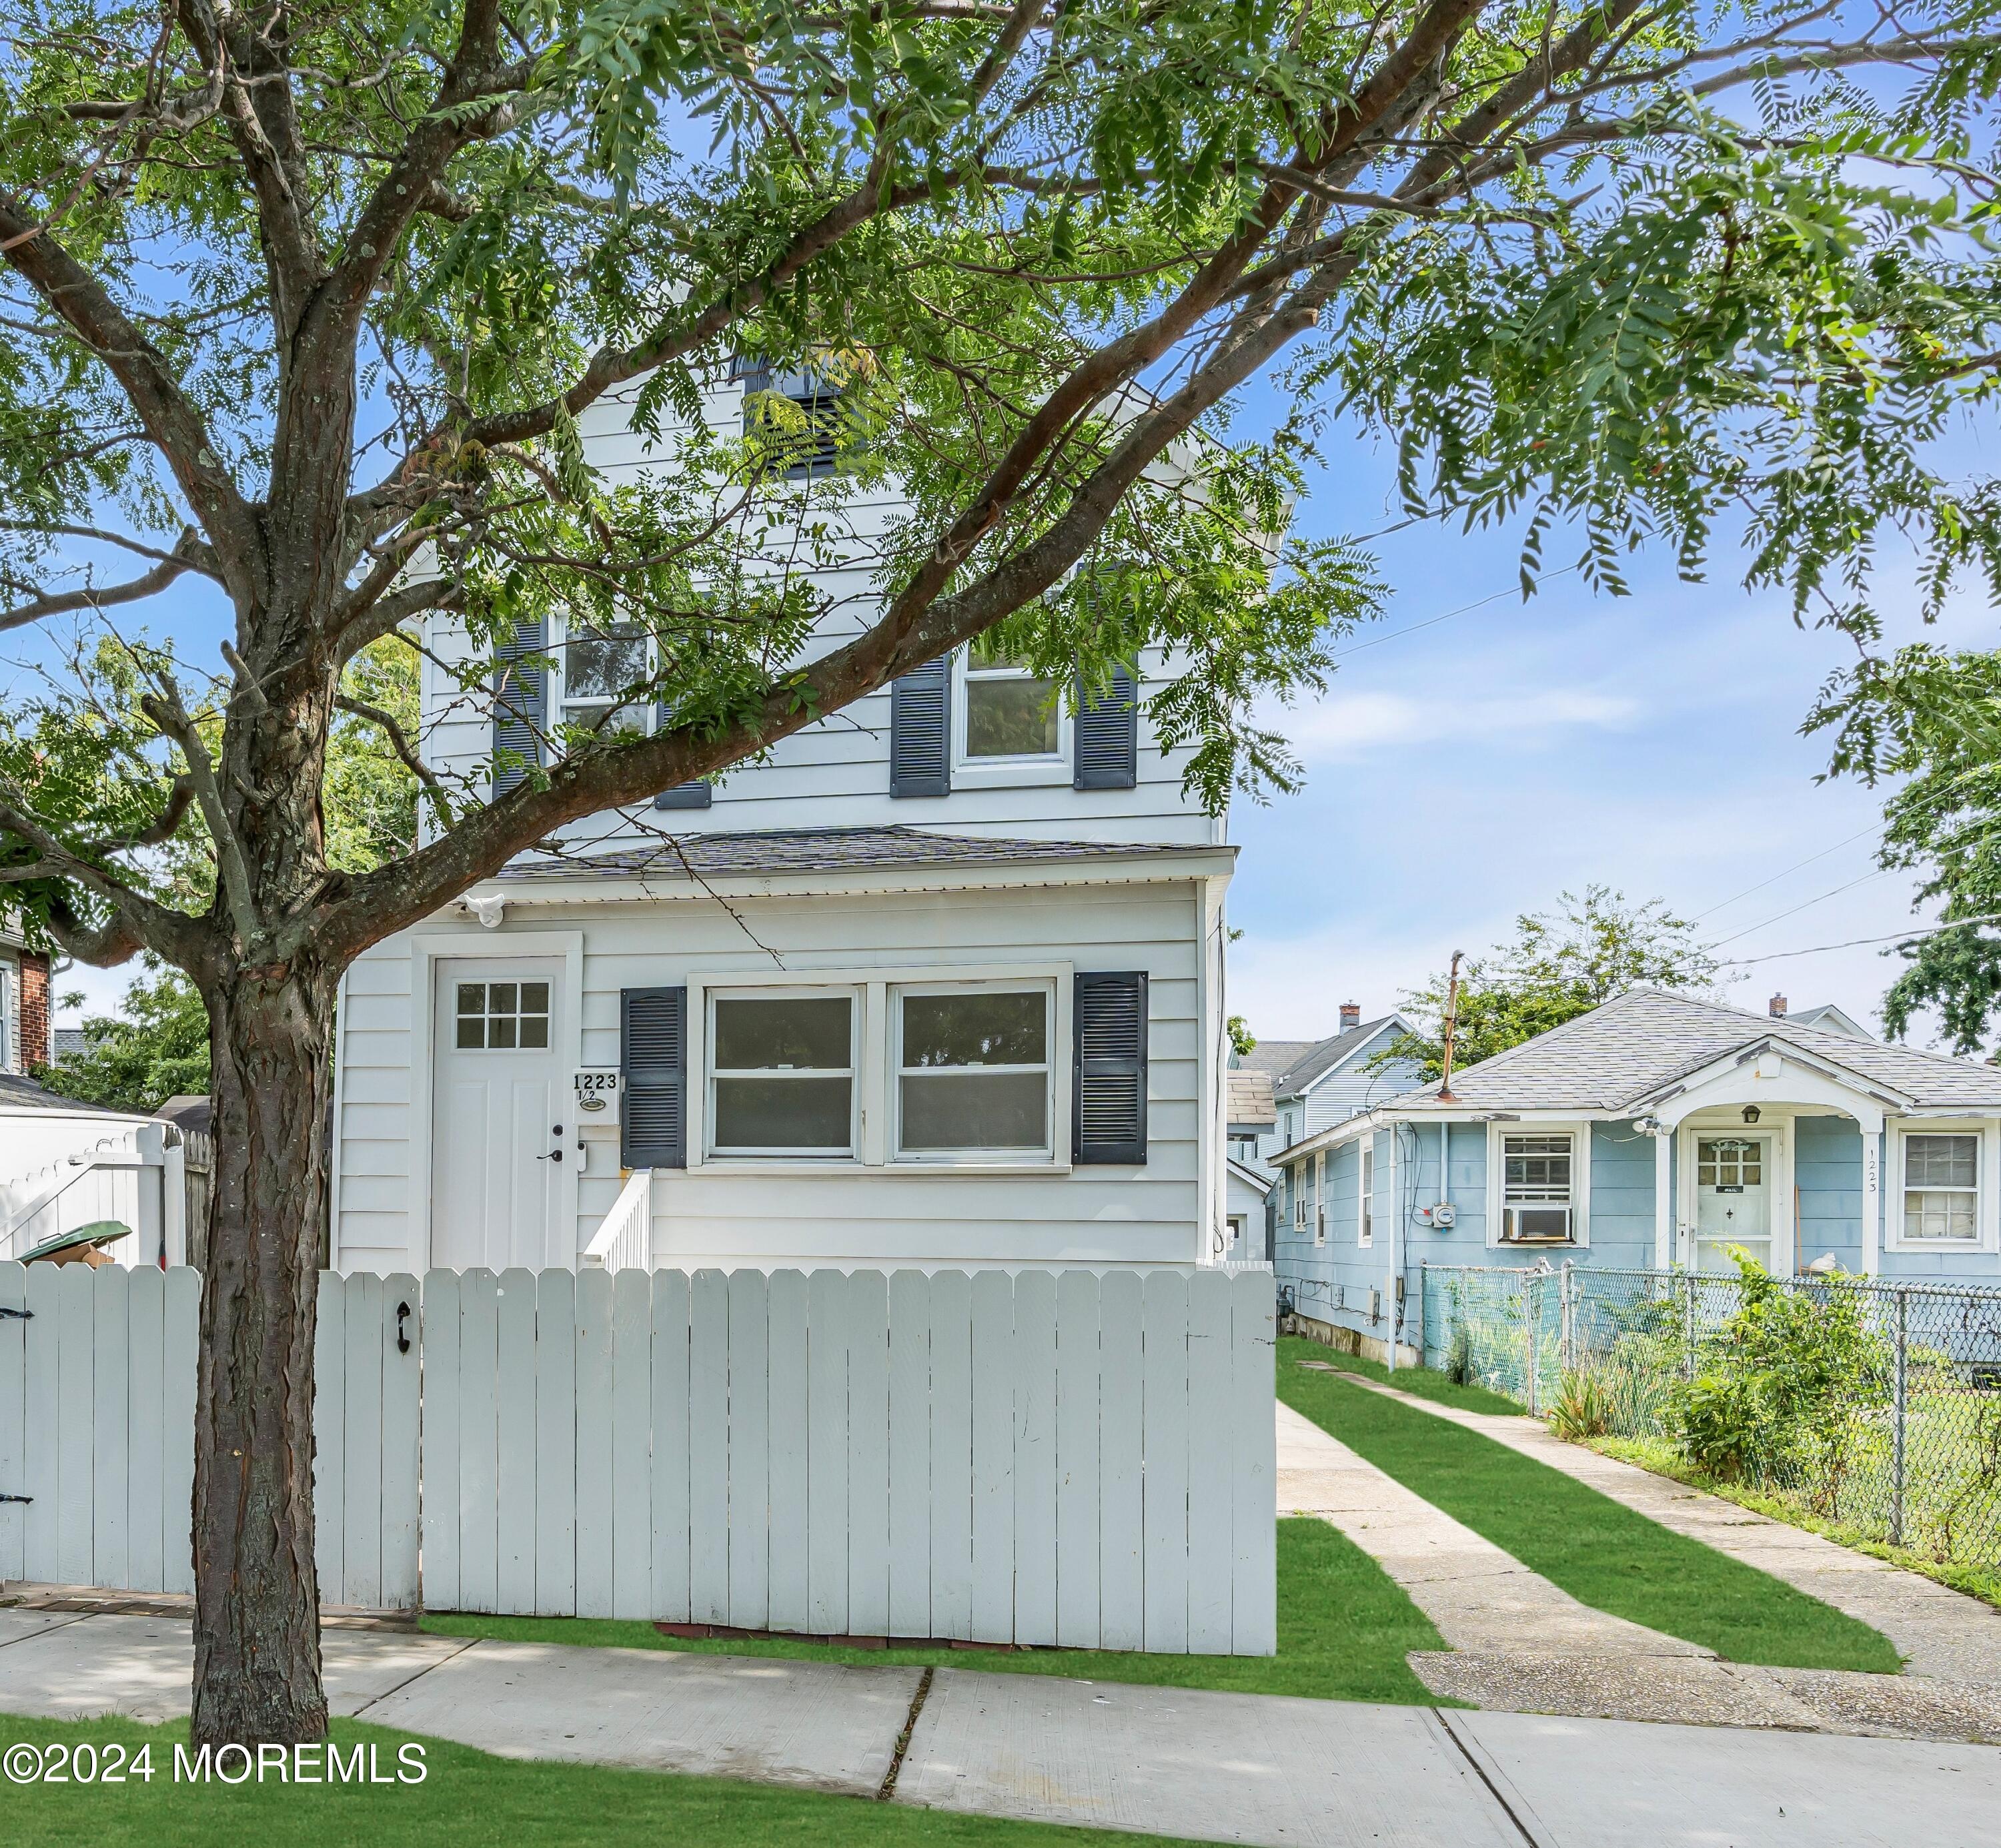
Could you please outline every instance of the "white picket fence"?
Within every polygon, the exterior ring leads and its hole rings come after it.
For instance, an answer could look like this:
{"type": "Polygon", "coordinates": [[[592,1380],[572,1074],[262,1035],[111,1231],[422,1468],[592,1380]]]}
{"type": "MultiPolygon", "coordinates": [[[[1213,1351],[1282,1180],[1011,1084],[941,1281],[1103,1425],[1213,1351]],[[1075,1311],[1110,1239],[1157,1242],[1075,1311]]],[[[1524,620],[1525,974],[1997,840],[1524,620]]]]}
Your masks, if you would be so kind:
{"type": "MultiPolygon", "coordinates": [[[[318,1564],[325,1602],[664,1620],[820,1634],[894,1635],[1167,1652],[1268,1654],[1275,1648],[1272,1282],[1264,1272],[657,1272],[628,1269],[322,1278],[316,1363],[318,1564]]],[[[0,1264],[0,1307],[26,1307],[34,1319],[0,1318],[0,1491],[34,1498],[0,1505],[0,1576],[171,1591],[188,1587],[196,1274],[0,1264]]]]}

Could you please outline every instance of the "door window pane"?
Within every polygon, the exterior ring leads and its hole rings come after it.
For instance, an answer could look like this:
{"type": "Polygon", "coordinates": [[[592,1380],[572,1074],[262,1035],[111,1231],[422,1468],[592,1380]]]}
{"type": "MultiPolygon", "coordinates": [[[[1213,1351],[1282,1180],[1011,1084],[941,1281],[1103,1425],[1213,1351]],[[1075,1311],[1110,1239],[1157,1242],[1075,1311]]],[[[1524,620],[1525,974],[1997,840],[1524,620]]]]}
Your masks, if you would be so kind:
{"type": "Polygon", "coordinates": [[[772,1154],[845,1154],[853,1146],[853,996],[842,995],[719,997],[712,1012],[711,1146],[717,1152],[772,1154]]]}
{"type": "Polygon", "coordinates": [[[550,985],[545,981],[461,982],[456,984],[454,1045],[460,1049],[546,1049],[550,1043],[550,985]]]}
{"type": "Polygon", "coordinates": [[[936,994],[899,993],[896,997],[899,1053],[898,1150],[907,1154],[1038,1152],[1050,1147],[1051,1070],[1049,1059],[1051,990],[1041,985],[1030,989],[936,994]]]}

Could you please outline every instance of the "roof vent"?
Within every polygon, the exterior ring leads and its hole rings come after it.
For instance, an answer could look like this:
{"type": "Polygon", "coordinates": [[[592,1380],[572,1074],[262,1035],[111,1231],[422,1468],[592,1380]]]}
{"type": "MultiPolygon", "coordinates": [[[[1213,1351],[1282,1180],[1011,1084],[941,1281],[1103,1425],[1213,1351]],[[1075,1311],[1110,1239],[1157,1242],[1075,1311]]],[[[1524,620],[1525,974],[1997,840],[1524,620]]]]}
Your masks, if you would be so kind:
{"type": "Polygon", "coordinates": [[[1782,1018],[1787,1015],[1788,1004],[1787,998],[1784,994],[1775,994],[1768,1002],[1768,1010],[1770,1018],[1782,1018]]]}
{"type": "Polygon", "coordinates": [[[1356,1028],[1361,1024],[1361,1011],[1359,1003],[1350,1001],[1341,1004],[1339,1010],[1340,1029],[1344,1032],[1356,1028]]]}

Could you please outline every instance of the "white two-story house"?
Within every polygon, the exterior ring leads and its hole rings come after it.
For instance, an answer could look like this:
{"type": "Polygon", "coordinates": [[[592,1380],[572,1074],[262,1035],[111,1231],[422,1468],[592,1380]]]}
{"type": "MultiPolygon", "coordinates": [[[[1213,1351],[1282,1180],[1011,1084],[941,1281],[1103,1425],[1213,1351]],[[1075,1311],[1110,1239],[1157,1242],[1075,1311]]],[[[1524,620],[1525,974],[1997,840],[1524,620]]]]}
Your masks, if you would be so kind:
{"type": "MultiPolygon", "coordinates": [[[[339,1005],[331,1258],[342,1271],[576,1265],[639,1172],[646,1175],[653,1266],[1150,1265],[1211,1262],[1225,1249],[1222,900],[1234,858],[1222,824],[1182,792],[1182,756],[1160,750],[1139,710],[1161,662],[1083,712],[1015,665],[962,652],[787,739],[758,763],[574,827],[559,852],[531,853],[433,917],[372,948],[348,973],[339,1005]]],[[[464,640],[441,618],[425,635],[424,740],[433,764],[463,774],[489,762],[508,719],[437,665],[463,656],[464,640]]],[[[641,642],[560,628],[520,639],[556,666],[521,675],[518,698],[555,717],[587,713],[630,678],[618,653],[641,642]]],[[[868,572],[823,572],[830,611],[816,639],[831,646],[864,620],[868,572]]],[[[607,468],[644,467],[646,450],[614,409],[584,432],[607,468]]],[[[842,509],[862,542],[895,508],[863,499],[842,509]]],[[[741,381],[719,384],[715,416],[729,419],[741,381]]]]}

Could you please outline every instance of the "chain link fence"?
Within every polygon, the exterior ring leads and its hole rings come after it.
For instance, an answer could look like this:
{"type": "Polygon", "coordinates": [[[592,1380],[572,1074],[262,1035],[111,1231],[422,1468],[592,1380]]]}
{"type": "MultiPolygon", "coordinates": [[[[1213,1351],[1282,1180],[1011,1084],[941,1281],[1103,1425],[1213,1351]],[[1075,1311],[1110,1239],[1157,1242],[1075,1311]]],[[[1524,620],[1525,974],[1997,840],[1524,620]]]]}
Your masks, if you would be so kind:
{"type": "Polygon", "coordinates": [[[1701,1419],[1763,1418],[1766,1441],[1745,1443],[1736,1456],[1743,1477],[1818,1515],[1947,1562],[2001,1567],[2001,1288],[1877,1282],[1845,1277],[1756,1279],[1676,1271],[1443,1266],[1426,1263],[1422,1271],[1422,1345],[1426,1365],[1516,1398],[1537,1415],[1580,1405],[1610,1435],[1655,1438],[1686,1432],[1701,1419]]]}

